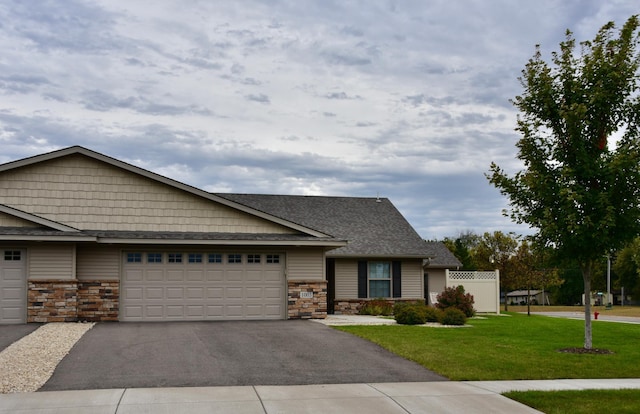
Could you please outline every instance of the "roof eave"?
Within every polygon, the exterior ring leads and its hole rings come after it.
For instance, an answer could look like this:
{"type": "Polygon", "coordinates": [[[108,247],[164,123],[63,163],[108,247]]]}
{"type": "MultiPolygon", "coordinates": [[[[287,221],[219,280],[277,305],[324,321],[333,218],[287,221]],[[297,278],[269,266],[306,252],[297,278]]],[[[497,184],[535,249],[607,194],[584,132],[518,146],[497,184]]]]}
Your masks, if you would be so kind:
{"type": "Polygon", "coordinates": [[[216,240],[174,239],[136,238],[118,238],[108,237],[106,238],[99,238],[95,241],[102,244],[143,244],[166,245],[205,245],[228,246],[282,246],[305,247],[326,247],[337,248],[347,245],[346,241],[308,240],[301,241],[299,240],[227,240],[220,239],[216,240]]]}

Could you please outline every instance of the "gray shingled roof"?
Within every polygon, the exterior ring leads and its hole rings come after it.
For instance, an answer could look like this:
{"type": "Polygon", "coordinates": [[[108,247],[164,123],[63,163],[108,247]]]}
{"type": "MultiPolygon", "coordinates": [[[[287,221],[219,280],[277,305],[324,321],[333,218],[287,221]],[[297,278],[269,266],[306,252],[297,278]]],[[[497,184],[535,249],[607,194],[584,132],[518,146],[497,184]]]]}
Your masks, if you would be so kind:
{"type": "MultiPolygon", "coordinates": [[[[216,195],[321,232],[349,241],[348,245],[328,252],[328,256],[339,256],[420,257],[438,261],[450,259],[442,250],[440,246],[425,242],[389,200],[385,198],[369,198],[246,194],[238,194],[218,193],[216,195]]],[[[439,243],[447,251],[446,247],[439,243]]]]}
{"type": "Polygon", "coordinates": [[[458,268],[462,267],[462,264],[448,248],[441,242],[431,241],[426,242],[429,253],[430,259],[428,263],[428,267],[433,268],[458,268]]]}

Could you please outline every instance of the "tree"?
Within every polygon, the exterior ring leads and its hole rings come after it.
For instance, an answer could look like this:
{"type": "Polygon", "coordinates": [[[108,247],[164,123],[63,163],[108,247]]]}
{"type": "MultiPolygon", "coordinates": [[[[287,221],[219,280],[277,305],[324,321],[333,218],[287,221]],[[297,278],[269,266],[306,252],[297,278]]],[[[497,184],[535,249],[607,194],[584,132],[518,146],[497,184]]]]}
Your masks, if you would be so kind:
{"type": "MultiPolygon", "coordinates": [[[[530,306],[531,288],[546,290],[552,286],[557,286],[563,284],[556,269],[546,267],[543,258],[542,252],[531,244],[525,239],[519,246],[514,256],[512,256],[510,267],[513,274],[514,283],[518,283],[520,288],[526,288],[527,292],[527,312],[530,316],[530,306]]],[[[544,302],[544,294],[542,299],[544,302]]]]}
{"type": "Polygon", "coordinates": [[[640,297],[640,238],[636,238],[621,250],[618,253],[613,264],[613,269],[618,278],[616,283],[619,289],[620,288],[624,287],[626,295],[627,294],[633,295],[634,299],[640,297]]]}
{"type": "MultiPolygon", "coordinates": [[[[552,246],[562,257],[576,259],[582,272],[585,296],[589,297],[594,261],[601,260],[603,255],[627,243],[640,232],[640,124],[639,76],[638,35],[638,16],[631,16],[616,36],[614,22],[609,22],[600,29],[593,41],[581,42],[581,55],[574,55],[576,43],[569,29],[558,53],[552,53],[550,66],[543,60],[539,45],[523,71],[520,80],[524,91],[511,102],[520,110],[516,130],[522,135],[517,144],[519,158],[524,164],[524,169],[510,176],[493,162],[487,177],[510,201],[509,216],[517,222],[529,224],[535,230],[537,242],[544,246],[552,246]],[[616,145],[609,142],[614,135],[619,139],[616,145]]],[[[592,349],[590,302],[586,299],[584,348],[592,349]]]]}
{"type": "Polygon", "coordinates": [[[476,269],[473,257],[473,252],[479,241],[480,237],[472,231],[466,231],[459,234],[457,238],[453,239],[448,237],[443,240],[443,242],[462,264],[462,268],[466,270],[476,269]]]}
{"type": "Polygon", "coordinates": [[[506,297],[506,293],[510,290],[517,288],[513,278],[514,274],[509,269],[511,258],[516,252],[518,245],[518,237],[513,233],[506,234],[500,231],[496,231],[492,233],[485,232],[476,247],[474,254],[474,260],[479,269],[491,270],[498,269],[500,273],[500,283],[502,290],[505,294],[505,310],[509,309],[506,297]]]}

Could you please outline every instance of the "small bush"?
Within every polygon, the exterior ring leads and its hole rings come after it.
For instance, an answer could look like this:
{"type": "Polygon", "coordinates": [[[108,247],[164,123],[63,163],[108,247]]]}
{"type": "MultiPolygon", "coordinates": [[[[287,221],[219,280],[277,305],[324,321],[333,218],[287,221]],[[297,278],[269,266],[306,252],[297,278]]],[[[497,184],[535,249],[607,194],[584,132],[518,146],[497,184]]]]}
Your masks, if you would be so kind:
{"type": "Polygon", "coordinates": [[[415,303],[413,304],[407,304],[395,307],[394,308],[394,315],[395,319],[398,324],[413,325],[423,324],[426,323],[426,311],[427,307],[423,304],[415,303]]]}
{"type": "Polygon", "coordinates": [[[390,303],[383,299],[374,299],[363,304],[359,311],[359,314],[364,315],[377,315],[388,316],[392,314],[393,308],[390,303]]]}
{"type": "Polygon", "coordinates": [[[426,318],[426,322],[439,322],[442,315],[442,311],[436,308],[432,307],[426,307],[425,312],[426,318]]]}
{"type": "Polygon", "coordinates": [[[474,300],[473,296],[467,292],[465,295],[464,287],[460,285],[460,286],[446,288],[444,291],[437,296],[438,303],[436,305],[437,309],[445,310],[452,307],[458,309],[463,312],[466,317],[471,317],[475,315],[475,309],[473,308],[474,300]]]}
{"type": "Polygon", "coordinates": [[[443,311],[441,315],[440,322],[443,325],[453,325],[458,326],[465,325],[467,319],[463,311],[453,307],[450,307],[443,311]]]}

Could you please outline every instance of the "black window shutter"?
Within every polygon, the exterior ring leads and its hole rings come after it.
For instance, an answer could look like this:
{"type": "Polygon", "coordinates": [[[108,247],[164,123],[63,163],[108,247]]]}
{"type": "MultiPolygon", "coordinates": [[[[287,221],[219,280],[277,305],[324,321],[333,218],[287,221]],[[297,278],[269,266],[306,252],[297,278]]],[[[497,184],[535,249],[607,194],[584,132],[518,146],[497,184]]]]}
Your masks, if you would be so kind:
{"type": "Polygon", "coordinates": [[[368,270],[367,261],[358,261],[358,298],[367,298],[368,294],[367,290],[368,270]]]}
{"type": "Polygon", "coordinates": [[[402,297],[401,288],[401,261],[392,261],[392,276],[393,294],[392,292],[394,298],[398,298],[402,297]]]}

